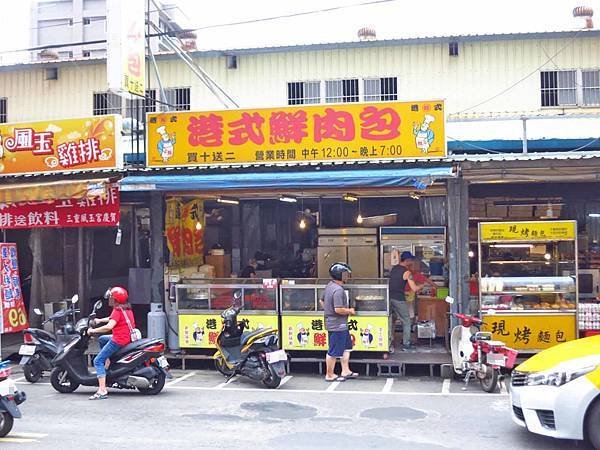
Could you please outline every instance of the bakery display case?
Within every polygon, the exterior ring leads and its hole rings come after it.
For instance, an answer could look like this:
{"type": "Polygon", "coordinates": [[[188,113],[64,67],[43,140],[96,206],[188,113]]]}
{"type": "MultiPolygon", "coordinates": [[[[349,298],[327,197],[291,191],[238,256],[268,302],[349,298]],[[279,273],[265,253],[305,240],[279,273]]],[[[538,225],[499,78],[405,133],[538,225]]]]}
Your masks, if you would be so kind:
{"type": "Polygon", "coordinates": [[[492,332],[495,338],[523,352],[535,352],[577,337],[578,279],[577,250],[577,229],[575,221],[540,221],[536,222],[499,222],[479,224],[479,309],[485,323],[485,329],[492,332]]]}
{"type": "MultiPolygon", "coordinates": [[[[324,321],[322,295],[330,279],[283,279],[280,284],[280,303],[282,338],[282,347],[287,350],[327,350],[327,333],[324,321]]],[[[357,315],[348,317],[348,326],[354,345],[354,350],[365,351],[388,351],[389,310],[388,279],[351,279],[343,287],[351,308],[355,308],[357,315]]]]}
{"type": "Polygon", "coordinates": [[[242,311],[238,319],[246,321],[246,329],[250,331],[269,327],[278,329],[278,296],[277,284],[271,280],[249,279],[197,279],[185,281],[185,279],[175,285],[175,294],[177,310],[179,321],[179,339],[181,348],[215,348],[215,340],[221,328],[221,312],[232,305],[234,291],[242,291],[241,303],[242,311]]]}

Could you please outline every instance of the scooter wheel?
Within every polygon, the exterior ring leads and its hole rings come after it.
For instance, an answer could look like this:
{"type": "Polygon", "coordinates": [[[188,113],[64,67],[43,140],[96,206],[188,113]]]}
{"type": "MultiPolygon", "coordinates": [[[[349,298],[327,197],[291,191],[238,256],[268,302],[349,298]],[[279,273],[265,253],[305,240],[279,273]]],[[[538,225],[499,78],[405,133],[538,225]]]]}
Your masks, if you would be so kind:
{"type": "Polygon", "coordinates": [[[3,437],[7,435],[11,430],[13,426],[14,420],[13,416],[9,413],[7,412],[3,412],[1,413],[0,414],[0,437],[3,437]]]}
{"type": "Polygon", "coordinates": [[[68,372],[63,369],[59,367],[56,367],[52,370],[50,378],[51,384],[55,390],[61,393],[71,393],[75,391],[80,385],[74,381],[70,379],[68,372]]]}
{"type": "Polygon", "coordinates": [[[42,376],[42,370],[39,364],[35,361],[31,361],[23,366],[23,372],[25,377],[28,382],[33,383],[37,382],[42,376]]]}
{"type": "Polygon", "coordinates": [[[480,379],[480,381],[482,388],[485,392],[491,393],[495,391],[498,383],[499,375],[497,370],[490,367],[489,366],[484,378],[480,379]]]}
{"type": "Polygon", "coordinates": [[[281,381],[281,377],[275,373],[274,372],[273,370],[269,370],[270,374],[269,378],[263,380],[262,382],[267,388],[271,389],[275,389],[280,386],[281,381]]]}
{"type": "Polygon", "coordinates": [[[161,392],[165,385],[166,377],[163,371],[160,369],[158,374],[149,388],[144,389],[142,388],[138,388],[139,392],[145,395],[155,395],[161,392]]]}

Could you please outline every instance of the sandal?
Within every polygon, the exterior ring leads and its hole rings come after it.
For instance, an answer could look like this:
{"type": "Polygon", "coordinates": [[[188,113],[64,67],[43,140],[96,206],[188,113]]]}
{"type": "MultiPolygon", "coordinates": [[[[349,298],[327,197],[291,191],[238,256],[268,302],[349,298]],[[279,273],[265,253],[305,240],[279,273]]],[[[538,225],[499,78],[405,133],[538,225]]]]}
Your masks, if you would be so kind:
{"type": "Polygon", "coordinates": [[[88,398],[90,399],[88,400],[97,400],[106,399],[108,398],[108,394],[102,394],[98,392],[97,392],[88,398]]]}
{"type": "Polygon", "coordinates": [[[341,376],[330,379],[326,378],[325,377],[325,381],[328,382],[341,382],[346,381],[346,378],[342,376],[341,376]]]}
{"type": "Polygon", "coordinates": [[[348,379],[355,379],[359,377],[359,374],[354,372],[352,372],[347,375],[342,375],[343,378],[348,379]]]}

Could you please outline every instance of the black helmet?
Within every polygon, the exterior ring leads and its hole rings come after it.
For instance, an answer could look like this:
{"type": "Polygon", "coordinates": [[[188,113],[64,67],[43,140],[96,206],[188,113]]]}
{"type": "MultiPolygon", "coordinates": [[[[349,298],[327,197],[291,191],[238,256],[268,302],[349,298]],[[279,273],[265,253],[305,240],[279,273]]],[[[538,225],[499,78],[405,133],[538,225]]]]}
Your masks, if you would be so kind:
{"type": "Polygon", "coordinates": [[[334,280],[342,281],[342,273],[347,271],[350,275],[352,271],[350,266],[348,264],[340,262],[336,262],[338,263],[335,263],[330,267],[329,272],[331,276],[334,280]]]}

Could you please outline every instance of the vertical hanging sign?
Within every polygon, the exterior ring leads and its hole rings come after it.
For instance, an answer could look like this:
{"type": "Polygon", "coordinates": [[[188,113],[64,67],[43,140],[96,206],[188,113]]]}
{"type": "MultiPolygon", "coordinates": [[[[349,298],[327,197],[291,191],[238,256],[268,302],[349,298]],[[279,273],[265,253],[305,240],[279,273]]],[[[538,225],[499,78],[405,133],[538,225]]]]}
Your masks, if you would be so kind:
{"type": "Polygon", "coordinates": [[[145,92],[145,11],[144,0],[107,0],[107,73],[108,89],[117,93],[128,93],[143,96],[145,92]]]}
{"type": "Polygon", "coordinates": [[[204,263],[204,230],[205,226],[204,211],[204,202],[201,200],[193,200],[186,203],[177,198],[172,198],[167,200],[166,204],[165,219],[165,233],[170,254],[169,259],[169,266],[174,267],[182,267],[200,265],[204,263]]]}
{"type": "Polygon", "coordinates": [[[0,290],[1,310],[3,319],[1,323],[2,328],[1,333],[12,333],[20,331],[29,327],[25,309],[21,287],[16,244],[12,243],[0,243],[0,275],[1,279],[0,290]]]}

